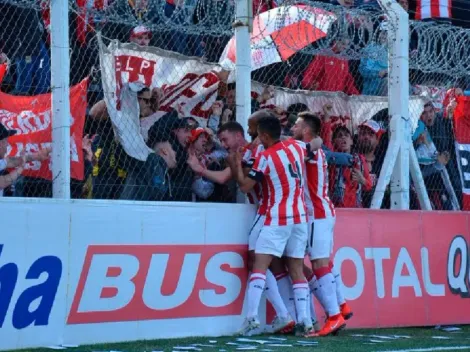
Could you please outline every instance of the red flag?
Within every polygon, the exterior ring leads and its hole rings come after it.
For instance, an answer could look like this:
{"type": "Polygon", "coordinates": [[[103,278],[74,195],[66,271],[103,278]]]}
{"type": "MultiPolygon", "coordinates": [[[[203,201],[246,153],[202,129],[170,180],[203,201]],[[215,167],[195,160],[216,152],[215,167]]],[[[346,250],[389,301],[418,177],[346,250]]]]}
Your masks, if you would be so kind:
{"type": "Polygon", "coordinates": [[[453,114],[453,124],[457,159],[462,185],[462,210],[469,211],[470,209],[470,185],[469,181],[470,171],[470,106],[470,97],[465,96],[456,96],[457,105],[453,114]]]}
{"type": "MultiPolygon", "coordinates": [[[[46,94],[34,96],[13,96],[0,92],[0,122],[9,129],[16,130],[17,134],[8,139],[9,144],[7,156],[19,156],[21,152],[33,153],[52,145],[52,127],[51,94],[46,94]]],[[[83,129],[85,120],[87,101],[87,92],[88,78],[70,89],[70,106],[72,122],[71,129],[71,177],[78,180],[84,180],[84,163],[82,147],[83,129]]],[[[26,176],[52,180],[52,173],[49,160],[44,162],[33,162],[28,164],[23,173],[26,176]]]]}
{"type": "Polygon", "coordinates": [[[7,64],[5,63],[0,65],[0,84],[1,84],[5,75],[7,71],[7,64]]]}

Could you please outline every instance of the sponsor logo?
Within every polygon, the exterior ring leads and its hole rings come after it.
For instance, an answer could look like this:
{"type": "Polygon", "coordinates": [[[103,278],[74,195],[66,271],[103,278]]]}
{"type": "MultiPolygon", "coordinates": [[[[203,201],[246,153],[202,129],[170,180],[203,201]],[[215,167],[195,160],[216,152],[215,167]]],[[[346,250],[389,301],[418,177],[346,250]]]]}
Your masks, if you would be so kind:
{"type": "Polygon", "coordinates": [[[67,324],[75,324],[181,318],[241,315],[247,278],[246,265],[247,246],[240,245],[94,245],[88,247],[84,265],[68,318],[67,324]]]}
{"type": "Polygon", "coordinates": [[[454,295],[459,295],[463,298],[470,298],[470,259],[468,249],[468,244],[464,237],[458,234],[452,241],[448,249],[447,264],[447,283],[450,290],[454,295]]]}
{"type": "Polygon", "coordinates": [[[49,324],[49,319],[61,278],[62,272],[62,263],[59,257],[53,256],[43,256],[35,260],[28,268],[25,275],[21,274],[25,269],[12,262],[8,263],[2,263],[2,254],[5,246],[0,243],[0,329],[10,323],[7,319],[11,317],[11,325],[16,329],[23,329],[32,325],[37,326],[45,326],[49,324]]]}

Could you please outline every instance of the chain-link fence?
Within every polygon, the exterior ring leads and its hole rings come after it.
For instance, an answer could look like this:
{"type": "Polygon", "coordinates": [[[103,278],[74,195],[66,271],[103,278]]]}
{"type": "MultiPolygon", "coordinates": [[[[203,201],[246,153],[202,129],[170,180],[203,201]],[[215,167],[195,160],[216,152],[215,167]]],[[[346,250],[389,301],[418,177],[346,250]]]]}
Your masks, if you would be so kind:
{"type": "MultiPolygon", "coordinates": [[[[72,193],[73,198],[234,202],[236,191],[231,182],[215,182],[200,176],[195,159],[207,169],[224,174],[226,152],[217,137],[217,129],[236,116],[234,71],[235,63],[234,23],[236,6],[232,0],[70,0],[71,110],[73,118],[72,193]]],[[[281,120],[285,136],[289,136],[297,113],[307,109],[319,113],[323,120],[322,138],[329,149],[337,153],[330,158],[330,196],[338,207],[369,207],[388,144],[388,52],[387,31],[395,30],[375,1],[345,2],[281,1],[253,0],[252,66],[252,110],[271,108],[281,120]]],[[[458,209],[465,204],[465,164],[466,143],[463,132],[467,108],[465,92],[470,65],[468,51],[470,30],[436,22],[410,21],[410,114],[415,132],[413,140],[434,209],[458,209]]],[[[50,18],[48,0],[0,1],[3,12],[1,42],[3,68],[1,120],[4,125],[20,132],[9,139],[9,155],[19,155],[21,150],[39,152],[30,157],[36,159],[6,191],[6,196],[51,197],[50,163],[43,157],[50,143],[50,96],[41,94],[50,92],[50,18]]],[[[411,191],[411,208],[418,208],[413,185],[411,191]]],[[[401,0],[400,5],[407,9],[408,3],[401,0]]],[[[383,207],[389,207],[386,196],[383,207]]]]}

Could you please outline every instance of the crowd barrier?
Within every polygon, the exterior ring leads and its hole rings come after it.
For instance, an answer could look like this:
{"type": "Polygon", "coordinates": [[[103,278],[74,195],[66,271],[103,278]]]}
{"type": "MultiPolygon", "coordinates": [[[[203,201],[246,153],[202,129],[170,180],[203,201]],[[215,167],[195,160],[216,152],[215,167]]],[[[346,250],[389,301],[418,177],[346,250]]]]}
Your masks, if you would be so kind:
{"type": "MultiPolygon", "coordinates": [[[[247,274],[244,268],[246,263],[246,238],[255,210],[249,205],[164,203],[158,204],[127,202],[2,199],[0,203],[0,222],[2,226],[0,242],[0,350],[67,344],[81,344],[192,336],[220,336],[234,333],[242,322],[247,274]]],[[[371,211],[360,210],[338,210],[335,265],[341,268],[345,285],[345,294],[355,312],[350,327],[380,327],[470,323],[469,306],[469,214],[463,213],[371,211]]]]}

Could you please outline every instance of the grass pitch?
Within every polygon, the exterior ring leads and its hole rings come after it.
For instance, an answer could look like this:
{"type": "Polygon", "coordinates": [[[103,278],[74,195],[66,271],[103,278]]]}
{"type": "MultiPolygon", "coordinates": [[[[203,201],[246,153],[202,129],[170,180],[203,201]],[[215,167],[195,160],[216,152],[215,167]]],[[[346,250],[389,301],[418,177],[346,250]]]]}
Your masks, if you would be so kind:
{"type": "MultiPolygon", "coordinates": [[[[288,351],[299,352],[304,351],[327,352],[337,351],[360,352],[379,352],[383,351],[410,352],[457,351],[470,351],[470,326],[461,326],[459,331],[453,332],[446,332],[432,328],[414,328],[369,330],[343,330],[338,336],[313,339],[296,338],[291,336],[265,335],[247,338],[251,341],[238,341],[239,337],[199,338],[190,338],[130,342],[126,343],[105,344],[67,348],[67,352],[107,352],[111,351],[136,352],[166,351],[164,352],[189,351],[219,352],[244,351],[279,352],[288,351]],[[302,345],[309,342],[308,346],[302,345]]],[[[50,348],[23,350],[23,351],[50,352],[50,348]]]]}

